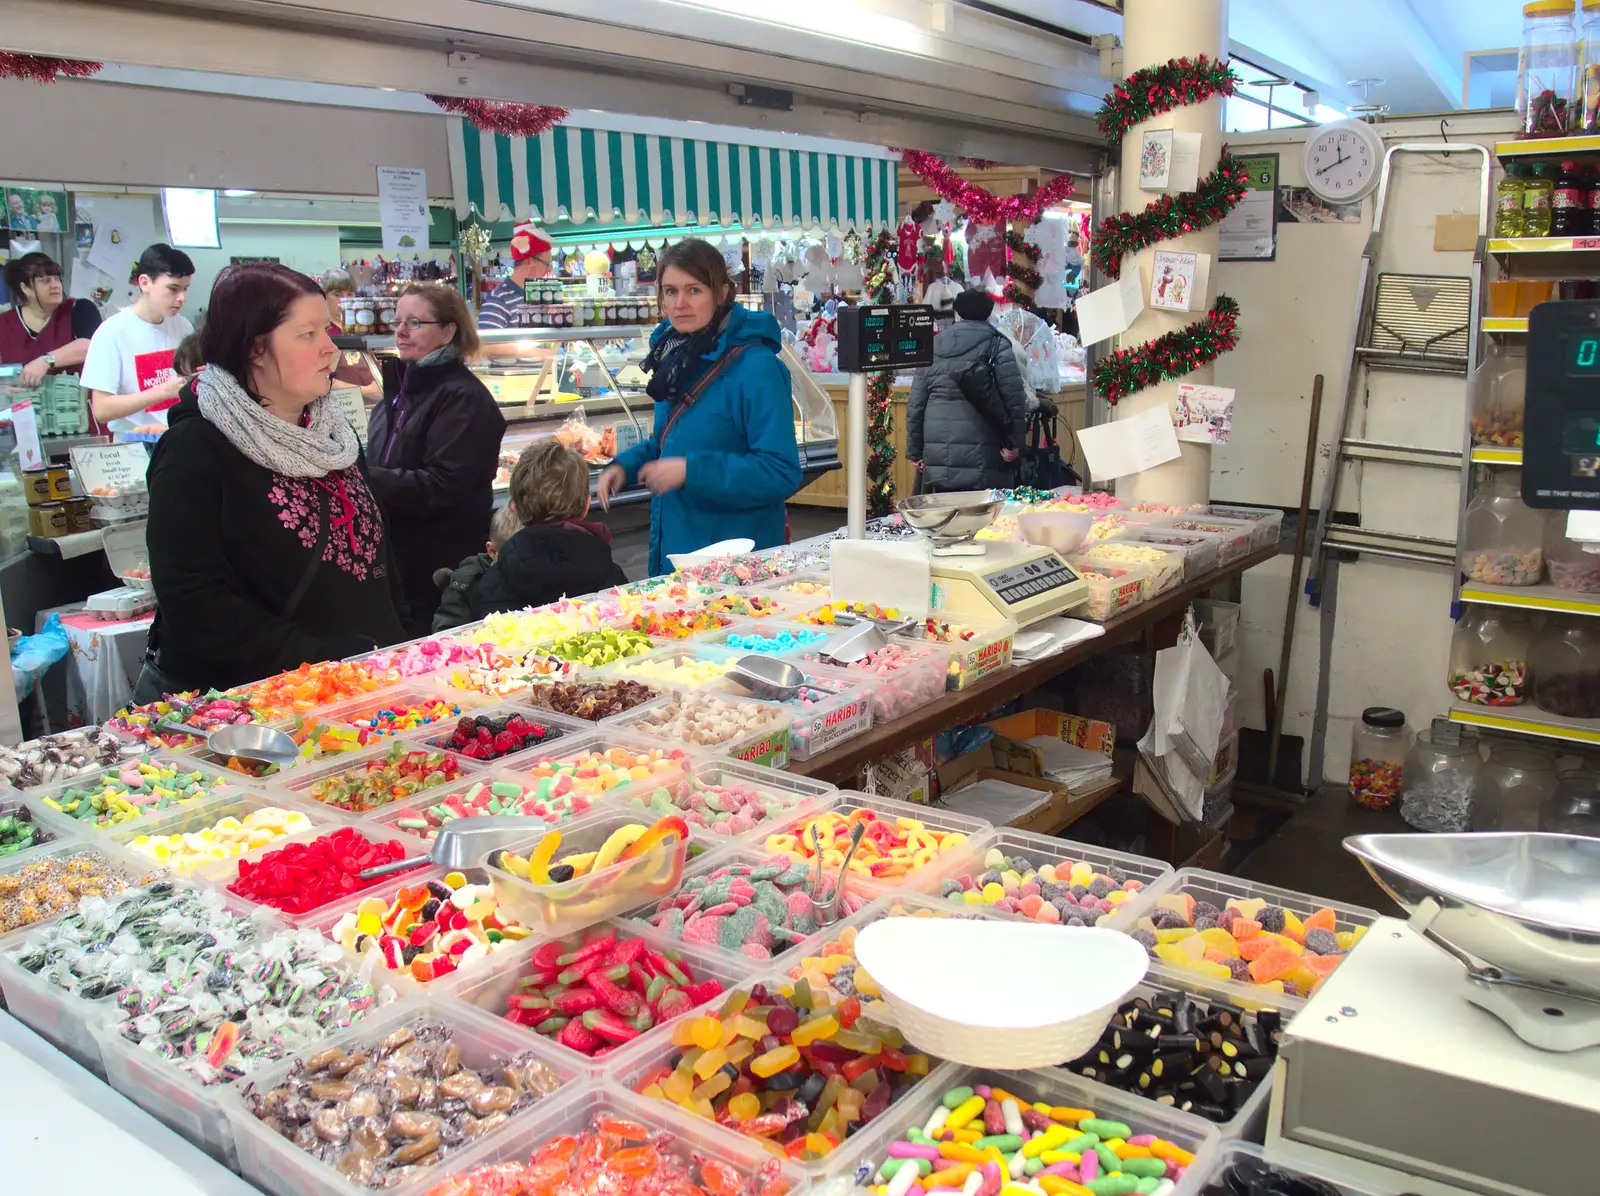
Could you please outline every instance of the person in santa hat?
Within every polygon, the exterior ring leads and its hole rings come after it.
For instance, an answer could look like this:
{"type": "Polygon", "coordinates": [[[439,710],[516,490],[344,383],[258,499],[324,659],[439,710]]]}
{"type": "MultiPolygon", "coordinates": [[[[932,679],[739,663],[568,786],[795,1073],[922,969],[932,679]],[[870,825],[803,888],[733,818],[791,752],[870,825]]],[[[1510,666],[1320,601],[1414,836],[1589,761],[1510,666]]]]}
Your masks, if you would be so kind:
{"type": "Polygon", "coordinates": [[[515,326],[517,314],[524,304],[525,282],[551,274],[553,243],[532,222],[517,225],[509,245],[514,267],[509,277],[494,287],[482,300],[478,316],[478,326],[481,330],[500,329],[515,326]]]}

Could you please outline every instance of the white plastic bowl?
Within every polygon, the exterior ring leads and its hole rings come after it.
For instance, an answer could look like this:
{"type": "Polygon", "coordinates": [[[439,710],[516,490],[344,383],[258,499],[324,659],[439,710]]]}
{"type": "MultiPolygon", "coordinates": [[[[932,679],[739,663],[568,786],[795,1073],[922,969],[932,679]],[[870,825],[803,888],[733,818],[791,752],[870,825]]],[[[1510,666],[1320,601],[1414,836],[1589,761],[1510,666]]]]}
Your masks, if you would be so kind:
{"type": "Polygon", "coordinates": [[[1024,538],[1029,544],[1051,548],[1063,556],[1076,551],[1087,536],[1092,526],[1093,515],[1087,512],[1051,511],[1023,512],[1018,515],[1018,524],[1024,538]]]}
{"type": "Polygon", "coordinates": [[[944,1059],[973,1066],[1017,1070],[1056,1065],[1077,1058],[1093,1046],[1120,1002],[1144,978],[1150,961],[1143,948],[1129,936],[1097,928],[1072,928],[1034,923],[932,918],[892,917],[873,922],[859,933],[855,946],[857,959],[878,985],[907,1041],[944,1059]]]}
{"type": "Polygon", "coordinates": [[[721,557],[740,555],[751,552],[754,548],[754,540],[749,538],[736,538],[715,543],[695,552],[689,553],[670,554],[669,559],[675,568],[680,569],[689,566],[704,564],[721,557]]]}

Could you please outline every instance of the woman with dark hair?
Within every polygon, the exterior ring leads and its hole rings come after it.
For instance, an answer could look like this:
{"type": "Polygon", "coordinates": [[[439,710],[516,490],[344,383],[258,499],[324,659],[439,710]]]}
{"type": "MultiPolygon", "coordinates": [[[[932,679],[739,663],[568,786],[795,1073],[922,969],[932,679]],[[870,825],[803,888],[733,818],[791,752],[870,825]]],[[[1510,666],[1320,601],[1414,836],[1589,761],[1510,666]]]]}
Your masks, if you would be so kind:
{"type": "Polygon", "coordinates": [[[652,437],[618,455],[600,476],[597,490],[603,505],[617,489],[639,480],[653,493],[648,571],[654,576],[667,571],[669,555],[694,551],[726,538],[749,537],[759,550],[785,542],[785,503],[801,484],[789,372],[777,356],[782,344],[778,322],[768,313],[751,311],[735,303],[733,283],[721,251],[701,239],[689,239],[670,246],[662,255],[657,285],[664,319],[651,335],[651,348],[642,368],[652,373],[646,389],[656,404],[652,437]]]}
{"type": "Polygon", "coordinates": [[[490,534],[494,481],[505,422],[490,392],[466,364],[480,349],[479,338],[463,296],[447,285],[431,283],[407,286],[396,305],[396,357],[382,360],[384,400],[370,413],[368,431],[372,486],[394,526],[396,552],[415,636],[426,635],[442,595],[432,577],[439,568],[453,568],[466,557],[481,551],[490,534]]]}
{"type": "Polygon", "coordinates": [[[149,466],[150,514],[146,535],[159,609],[136,698],[144,702],[169,691],[233,687],[308,662],[349,656],[403,639],[401,596],[388,529],[368,483],[356,434],[327,395],[337,351],[326,332],[327,308],[317,282],[279,263],[253,263],[226,268],[217,277],[200,337],[204,369],[185,384],[149,466]]]}
{"type": "Polygon", "coordinates": [[[21,364],[25,385],[38,386],[51,373],[78,373],[88,352],[90,340],[101,321],[97,307],[87,299],[65,302],[61,266],[43,252],[32,252],[5,263],[2,279],[13,300],[12,311],[0,316],[0,364],[21,364]]]}

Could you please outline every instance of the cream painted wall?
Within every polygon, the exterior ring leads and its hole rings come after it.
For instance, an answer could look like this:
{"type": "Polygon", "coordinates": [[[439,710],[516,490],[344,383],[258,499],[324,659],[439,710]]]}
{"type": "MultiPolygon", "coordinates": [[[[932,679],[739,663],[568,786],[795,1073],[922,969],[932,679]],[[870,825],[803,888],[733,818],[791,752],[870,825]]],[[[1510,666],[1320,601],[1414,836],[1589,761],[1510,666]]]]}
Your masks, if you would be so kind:
{"type": "MultiPolygon", "coordinates": [[[[1276,262],[1220,264],[1214,286],[1242,303],[1240,348],[1217,361],[1216,384],[1238,389],[1232,443],[1214,450],[1211,482],[1213,499],[1297,507],[1313,375],[1326,376],[1313,507],[1318,503],[1347,370],[1360,257],[1370,230],[1374,198],[1367,199],[1361,224],[1279,224],[1276,262]]],[[[1350,729],[1366,705],[1392,705],[1405,711],[1414,729],[1445,710],[1451,580],[1446,569],[1364,557],[1340,569],[1329,690],[1324,779],[1341,782],[1347,777],[1350,729]]],[[[1377,270],[1450,275],[1469,274],[1472,255],[1432,251],[1437,214],[1476,211],[1478,157],[1462,154],[1449,158],[1402,155],[1391,190],[1377,270]]],[[[1464,378],[1379,373],[1352,410],[1350,435],[1459,450],[1467,408],[1464,378]]],[[[1345,468],[1336,509],[1359,514],[1364,526],[1454,539],[1459,476],[1442,470],[1371,464],[1345,468]]],[[[1246,725],[1264,727],[1261,670],[1277,667],[1291,562],[1285,555],[1244,575],[1240,713],[1246,725]]],[[[1286,733],[1312,738],[1322,614],[1300,597],[1284,723],[1286,733]]],[[[1266,133],[1232,137],[1235,153],[1279,152],[1282,185],[1303,186],[1302,135],[1266,133]]],[[[1452,116],[1449,138],[1489,143],[1512,132],[1512,117],[1452,116]]],[[[1439,140],[1438,122],[1396,121],[1380,127],[1386,143],[1439,140]]]]}
{"type": "Polygon", "coordinates": [[[314,276],[340,264],[338,229],[334,226],[294,226],[223,224],[220,228],[222,246],[220,250],[186,250],[196,265],[187,311],[196,324],[207,305],[216,274],[230,263],[231,257],[277,257],[282,264],[314,276]]]}
{"type": "Polygon", "coordinates": [[[6,178],[83,184],[231,188],[341,195],[375,196],[377,165],[420,167],[427,171],[430,196],[450,197],[451,186],[444,116],[325,106],[83,81],[59,81],[47,87],[23,81],[0,80],[0,110],[6,117],[0,138],[6,178]]]}

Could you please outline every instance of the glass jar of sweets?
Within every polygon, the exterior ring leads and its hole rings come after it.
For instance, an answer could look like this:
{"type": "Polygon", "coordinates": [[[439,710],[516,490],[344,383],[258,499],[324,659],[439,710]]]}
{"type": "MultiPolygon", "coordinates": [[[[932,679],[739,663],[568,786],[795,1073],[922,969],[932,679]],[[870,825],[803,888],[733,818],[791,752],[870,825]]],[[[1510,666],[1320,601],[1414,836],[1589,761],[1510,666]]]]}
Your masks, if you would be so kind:
{"type": "Polygon", "coordinates": [[[1566,524],[1564,513],[1559,513],[1547,521],[1545,548],[1546,563],[1550,580],[1557,588],[1587,594],[1600,594],[1600,550],[1600,544],[1570,540],[1565,534],[1566,524]]]}
{"type": "Polygon", "coordinates": [[[1600,718],[1600,628],[1593,617],[1550,614],[1533,642],[1529,659],[1534,704],[1541,710],[1558,716],[1582,719],[1600,718]]]}
{"type": "Polygon", "coordinates": [[[1463,832],[1471,826],[1472,800],[1482,766],[1478,735],[1444,719],[1435,719],[1431,727],[1419,732],[1404,764],[1400,813],[1405,822],[1417,830],[1435,833],[1463,832]]]}
{"type": "Polygon", "coordinates": [[[1535,749],[1502,744],[1492,749],[1487,763],[1482,766],[1472,797],[1473,830],[1482,831],[1537,831],[1542,804],[1555,792],[1557,777],[1550,755],[1535,749]]]}
{"type": "Polygon", "coordinates": [[[1469,604],[1452,636],[1449,670],[1449,686],[1451,694],[1460,701],[1487,706],[1512,706],[1521,704],[1527,700],[1529,650],[1533,627],[1525,615],[1494,606],[1469,604]]]}
{"type": "Polygon", "coordinates": [[[1522,448],[1523,438],[1526,378],[1526,352],[1523,346],[1496,345],[1476,369],[1471,382],[1471,427],[1474,444],[1522,448]]]}
{"type": "Polygon", "coordinates": [[[1463,566],[1468,580],[1478,583],[1511,586],[1537,585],[1543,576],[1543,553],[1546,513],[1526,506],[1520,496],[1520,470],[1491,470],[1488,481],[1479,487],[1467,508],[1464,531],[1463,566]]]}
{"type": "Polygon", "coordinates": [[[1361,719],[1353,728],[1349,784],[1351,797],[1359,804],[1374,809],[1389,809],[1401,795],[1404,764],[1410,745],[1404,712],[1388,707],[1372,707],[1364,710],[1361,719]]]}

